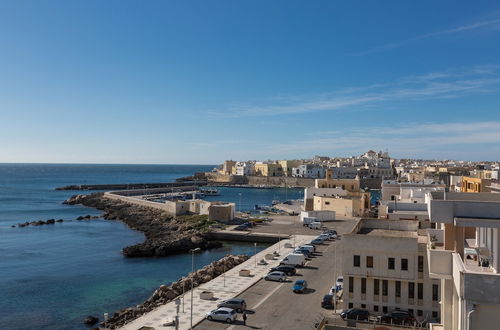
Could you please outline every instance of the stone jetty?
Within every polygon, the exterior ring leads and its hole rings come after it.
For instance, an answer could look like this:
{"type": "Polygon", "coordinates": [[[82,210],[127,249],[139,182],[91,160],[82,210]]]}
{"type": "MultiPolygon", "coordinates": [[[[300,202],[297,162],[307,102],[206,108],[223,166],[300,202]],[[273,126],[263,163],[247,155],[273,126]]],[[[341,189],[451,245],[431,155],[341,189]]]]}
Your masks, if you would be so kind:
{"type": "Polygon", "coordinates": [[[161,257],[178,253],[187,252],[191,249],[196,248],[206,249],[223,246],[220,242],[211,240],[208,234],[210,223],[207,216],[193,215],[195,216],[182,216],[174,217],[166,212],[155,208],[137,205],[125,202],[120,200],[108,198],[102,193],[94,193],[87,195],[81,194],[72,196],[67,200],[62,203],[72,205],[80,204],[89,207],[95,208],[104,212],[103,217],[108,220],[120,220],[133,229],[144,233],[147,239],[143,242],[132,246],[124,247],[123,252],[124,256],[129,257],[161,257]]]}

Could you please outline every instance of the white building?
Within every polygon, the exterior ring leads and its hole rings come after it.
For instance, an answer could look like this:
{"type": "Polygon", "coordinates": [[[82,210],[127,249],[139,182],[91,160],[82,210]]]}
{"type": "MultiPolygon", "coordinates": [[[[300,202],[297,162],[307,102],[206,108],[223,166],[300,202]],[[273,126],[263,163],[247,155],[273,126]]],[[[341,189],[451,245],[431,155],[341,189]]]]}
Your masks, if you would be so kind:
{"type": "Polygon", "coordinates": [[[235,166],[236,170],[236,175],[242,176],[246,176],[253,175],[255,171],[254,169],[254,165],[252,163],[248,162],[237,162],[235,166]]]}
{"type": "Polygon", "coordinates": [[[441,323],[432,324],[430,329],[450,330],[497,329],[500,310],[500,194],[478,193],[432,192],[429,199],[429,213],[430,221],[438,224],[438,229],[428,229],[429,244],[427,249],[430,277],[441,280],[441,323]]]}
{"type": "Polygon", "coordinates": [[[440,314],[439,280],[430,279],[428,275],[426,249],[427,237],[423,235],[418,235],[418,223],[414,221],[389,221],[369,219],[363,219],[358,221],[352,232],[343,235],[342,245],[343,249],[343,274],[344,278],[343,301],[343,309],[360,308],[367,309],[371,314],[378,315],[399,309],[410,311],[418,321],[431,320],[439,320],[440,314]]]}
{"type": "Polygon", "coordinates": [[[325,168],[312,164],[305,164],[300,166],[292,168],[292,176],[294,177],[311,178],[320,179],[325,177],[325,168]]]}

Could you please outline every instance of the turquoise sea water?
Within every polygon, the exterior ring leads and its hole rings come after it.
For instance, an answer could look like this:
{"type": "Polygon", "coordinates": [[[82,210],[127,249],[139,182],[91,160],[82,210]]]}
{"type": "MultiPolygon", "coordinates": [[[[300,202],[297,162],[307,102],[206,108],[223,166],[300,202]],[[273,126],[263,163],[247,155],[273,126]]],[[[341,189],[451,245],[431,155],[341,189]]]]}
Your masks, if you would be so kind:
{"type": "MultiPolygon", "coordinates": [[[[122,247],[143,241],[143,234],[131,230],[118,221],[95,220],[91,221],[72,221],[36,227],[10,228],[12,224],[40,219],[59,218],[71,220],[81,215],[99,215],[98,211],[80,206],[68,206],[60,203],[75,192],[68,191],[54,191],[55,187],[72,184],[143,182],[167,182],[194,172],[210,170],[214,166],[172,165],[102,165],[0,164],[0,329],[83,329],[82,319],[89,314],[100,316],[105,312],[111,313],[121,308],[135,305],[145,300],[159,285],[169,283],[187,274],[191,269],[191,257],[186,254],[156,259],[124,259],[121,254],[122,247]]],[[[296,189],[261,189],[221,188],[221,195],[209,199],[239,202],[241,192],[241,210],[251,209],[256,204],[270,204],[273,199],[300,198],[303,191],[296,189]]],[[[199,268],[230,253],[254,254],[254,244],[236,243],[227,243],[221,248],[201,252],[195,256],[195,268],[199,268]]],[[[264,249],[265,245],[258,245],[258,250],[264,249]]]]}

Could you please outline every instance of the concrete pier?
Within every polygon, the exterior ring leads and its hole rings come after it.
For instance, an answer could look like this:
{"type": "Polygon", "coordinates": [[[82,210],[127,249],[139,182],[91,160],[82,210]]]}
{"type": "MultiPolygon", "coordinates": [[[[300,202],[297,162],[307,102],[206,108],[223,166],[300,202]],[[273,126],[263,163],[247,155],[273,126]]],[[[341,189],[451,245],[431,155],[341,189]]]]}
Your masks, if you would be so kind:
{"type": "MultiPolygon", "coordinates": [[[[268,273],[269,268],[277,266],[280,260],[288,254],[293,251],[293,247],[288,247],[294,244],[297,246],[308,242],[315,236],[303,235],[297,235],[296,237],[281,241],[260,252],[245,262],[231,269],[225,273],[202,285],[194,289],[193,294],[193,301],[192,320],[193,326],[204,320],[206,313],[217,308],[217,303],[223,300],[233,298],[246,290],[262,279],[262,277],[268,273]],[[281,255],[274,260],[266,260],[268,265],[260,265],[259,261],[265,258],[265,254],[271,254],[276,251],[281,255]],[[200,298],[200,292],[207,291],[213,292],[214,298],[210,300],[205,300],[200,298]],[[239,273],[243,269],[250,270],[250,276],[240,276],[239,273]]],[[[156,329],[165,329],[164,324],[175,319],[176,313],[176,305],[174,300],[132,321],[120,329],[126,330],[137,330],[144,326],[152,327],[156,329]]],[[[189,290],[180,298],[179,329],[189,329],[191,325],[191,291],[189,290]]],[[[241,315],[238,315],[238,319],[241,319],[241,315]]]]}

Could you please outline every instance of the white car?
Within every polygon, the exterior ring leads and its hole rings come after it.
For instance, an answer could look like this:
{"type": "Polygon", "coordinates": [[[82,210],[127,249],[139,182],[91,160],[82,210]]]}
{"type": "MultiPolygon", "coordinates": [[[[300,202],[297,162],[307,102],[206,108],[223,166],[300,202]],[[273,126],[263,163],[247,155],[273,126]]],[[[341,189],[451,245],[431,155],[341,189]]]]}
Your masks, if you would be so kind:
{"type": "Polygon", "coordinates": [[[339,291],[343,289],[343,276],[338,276],[336,281],[336,285],[339,291]]]}
{"type": "Polygon", "coordinates": [[[325,240],[330,240],[332,236],[330,234],[322,233],[324,234],[321,234],[317,237],[319,238],[323,238],[325,240]]]}
{"type": "Polygon", "coordinates": [[[222,307],[211,311],[206,314],[206,319],[212,321],[212,320],[223,321],[229,323],[235,322],[237,314],[235,310],[230,308],[222,307]]]}
{"type": "Polygon", "coordinates": [[[283,282],[287,280],[287,278],[284,272],[276,271],[274,271],[269,273],[263,277],[266,280],[283,282]]]}

